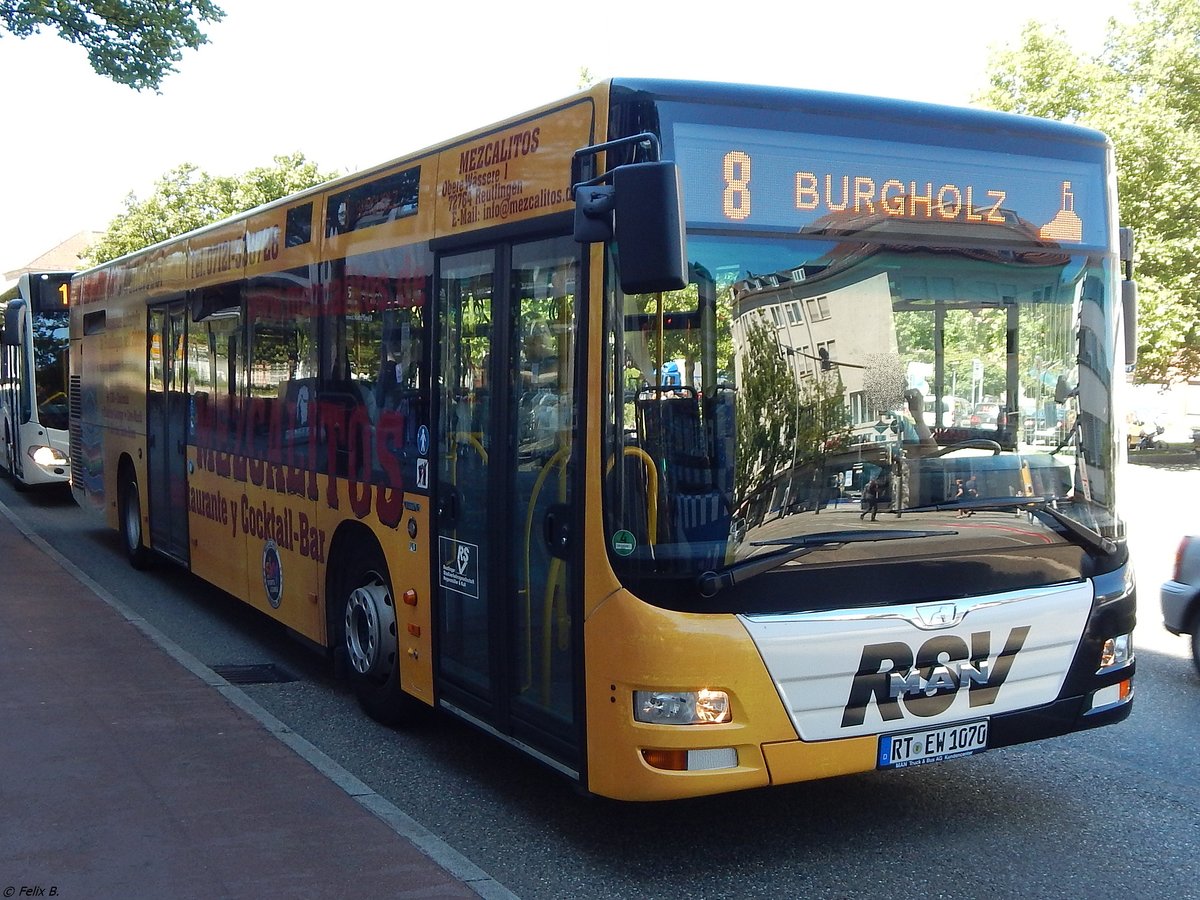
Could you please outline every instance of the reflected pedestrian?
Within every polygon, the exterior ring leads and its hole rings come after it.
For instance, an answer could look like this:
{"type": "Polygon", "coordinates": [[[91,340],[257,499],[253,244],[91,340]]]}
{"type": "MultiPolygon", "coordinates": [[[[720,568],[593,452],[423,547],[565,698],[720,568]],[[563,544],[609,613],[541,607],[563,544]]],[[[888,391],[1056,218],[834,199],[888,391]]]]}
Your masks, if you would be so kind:
{"type": "Polygon", "coordinates": [[[872,521],[876,521],[880,495],[880,485],[877,477],[872,477],[864,489],[862,503],[862,511],[860,514],[860,520],[864,519],[869,511],[872,521]]]}

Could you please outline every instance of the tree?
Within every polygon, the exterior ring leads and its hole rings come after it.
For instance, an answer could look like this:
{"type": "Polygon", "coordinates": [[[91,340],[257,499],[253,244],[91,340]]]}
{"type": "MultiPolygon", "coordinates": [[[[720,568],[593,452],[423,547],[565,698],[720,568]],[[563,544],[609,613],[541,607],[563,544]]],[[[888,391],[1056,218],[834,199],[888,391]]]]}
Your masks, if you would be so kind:
{"type": "Polygon", "coordinates": [[[1073,49],[1063,31],[1031,22],[1024,28],[1019,46],[1001,49],[991,57],[991,87],[977,99],[994,108],[1075,122],[1103,130],[1115,142],[1121,222],[1134,228],[1137,237],[1140,314],[1139,379],[1165,381],[1200,375],[1200,208],[1193,198],[1200,175],[1200,0],[1141,0],[1134,5],[1135,20],[1131,25],[1109,20],[1107,42],[1099,55],[1090,58],[1073,49]]]}
{"type": "Polygon", "coordinates": [[[209,0],[12,0],[0,0],[0,27],[21,39],[41,32],[43,26],[55,29],[63,39],[83,46],[96,73],[139,91],[149,87],[157,91],[165,74],[176,71],[174,64],[181,60],[183,48],[197,49],[208,41],[199,24],[220,22],[225,12],[209,0]]]}
{"type": "Polygon", "coordinates": [[[156,181],[151,196],[141,201],[132,193],[125,199],[125,210],[113,219],[101,239],[89,249],[88,256],[93,264],[107,261],[329,180],[335,173],[323,173],[299,152],[274,157],[274,165],[252,169],[241,176],[212,176],[190,163],[184,163],[170,170],[156,181]]]}

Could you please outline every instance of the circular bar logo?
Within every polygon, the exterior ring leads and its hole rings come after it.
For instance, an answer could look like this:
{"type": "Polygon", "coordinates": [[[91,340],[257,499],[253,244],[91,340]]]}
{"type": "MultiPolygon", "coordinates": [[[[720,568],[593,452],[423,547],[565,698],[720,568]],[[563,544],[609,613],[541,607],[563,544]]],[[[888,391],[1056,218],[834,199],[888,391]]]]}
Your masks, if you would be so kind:
{"type": "Polygon", "coordinates": [[[264,546],[262,557],[262,570],[263,582],[268,601],[272,608],[279,608],[281,601],[283,584],[282,561],[275,541],[269,539],[264,546]]]}

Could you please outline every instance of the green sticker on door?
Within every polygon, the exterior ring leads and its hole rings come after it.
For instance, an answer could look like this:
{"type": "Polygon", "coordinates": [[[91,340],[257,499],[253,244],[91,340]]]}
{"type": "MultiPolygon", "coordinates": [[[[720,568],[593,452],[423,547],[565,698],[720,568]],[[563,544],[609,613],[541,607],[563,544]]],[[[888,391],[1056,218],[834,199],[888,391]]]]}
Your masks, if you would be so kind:
{"type": "Polygon", "coordinates": [[[612,540],[612,547],[614,552],[620,556],[629,556],[636,550],[637,542],[635,537],[629,530],[620,530],[613,535],[612,540]]]}

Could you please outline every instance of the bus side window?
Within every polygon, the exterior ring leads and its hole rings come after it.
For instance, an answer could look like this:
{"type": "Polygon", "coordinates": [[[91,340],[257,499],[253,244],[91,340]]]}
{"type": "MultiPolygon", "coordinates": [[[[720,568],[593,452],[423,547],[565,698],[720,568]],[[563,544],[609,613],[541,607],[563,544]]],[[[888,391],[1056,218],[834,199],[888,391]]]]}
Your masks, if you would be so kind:
{"type": "Polygon", "coordinates": [[[188,389],[192,399],[189,428],[191,438],[197,445],[225,452],[232,452],[234,440],[240,433],[237,418],[238,365],[238,338],[241,320],[240,311],[233,309],[192,324],[190,331],[189,346],[190,359],[188,389]]]}
{"type": "Polygon", "coordinates": [[[249,398],[247,439],[251,441],[250,455],[283,463],[296,464],[307,449],[307,435],[300,430],[297,420],[302,412],[307,413],[307,406],[301,404],[301,385],[316,383],[316,318],[308,314],[304,302],[306,295],[297,296],[293,282],[266,277],[256,281],[253,298],[262,298],[262,304],[249,306],[250,344],[247,349],[249,398]]]}

